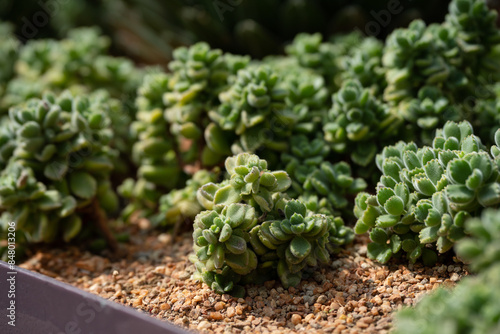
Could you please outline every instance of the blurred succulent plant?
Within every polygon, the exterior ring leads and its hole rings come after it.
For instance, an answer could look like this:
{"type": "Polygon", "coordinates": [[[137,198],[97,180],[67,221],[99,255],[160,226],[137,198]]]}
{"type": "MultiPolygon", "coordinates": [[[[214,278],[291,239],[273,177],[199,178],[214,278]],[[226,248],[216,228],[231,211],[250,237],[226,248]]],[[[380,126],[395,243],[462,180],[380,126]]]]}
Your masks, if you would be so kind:
{"type": "Polygon", "coordinates": [[[347,81],[337,93],[333,95],[333,106],[329,113],[328,118],[324,123],[323,129],[326,141],[330,143],[332,148],[335,152],[342,153],[350,152],[350,158],[357,164],[363,166],[368,166],[373,160],[378,150],[377,143],[383,142],[383,140],[396,135],[401,122],[397,115],[393,113],[384,105],[378,102],[371,94],[369,90],[363,88],[359,82],[355,81],[347,81]],[[371,139],[377,138],[376,142],[371,139]]]}
{"type": "Polygon", "coordinates": [[[203,140],[203,132],[209,122],[208,111],[219,106],[218,95],[228,87],[230,81],[237,71],[245,67],[249,61],[249,57],[245,57],[222,53],[220,49],[211,49],[207,43],[198,43],[188,48],[182,47],[175,50],[174,59],[169,65],[172,75],[168,85],[169,89],[165,92],[163,97],[166,108],[165,113],[165,118],[169,122],[171,131],[180,141],[190,141],[190,147],[184,159],[187,163],[199,158],[197,152],[201,152],[201,160],[204,165],[214,165],[230,153],[226,152],[217,152],[212,145],[204,145],[203,140]]]}
{"type": "Polygon", "coordinates": [[[462,240],[456,244],[455,249],[460,258],[470,263],[470,268],[476,272],[482,272],[495,265],[500,264],[500,250],[499,246],[500,234],[500,214],[498,209],[489,209],[483,211],[481,217],[474,218],[467,221],[465,225],[465,231],[471,236],[462,240]]]}
{"type": "Polygon", "coordinates": [[[209,112],[209,116],[215,125],[207,128],[205,135],[209,147],[216,148],[221,147],[216,152],[223,153],[228,151],[227,143],[232,141],[225,139],[226,143],[221,142],[225,135],[234,138],[234,144],[229,148],[234,154],[245,152],[254,152],[261,147],[276,148],[287,145],[275,137],[267,141],[263,131],[271,128],[270,120],[276,118],[276,114],[286,108],[285,99],[287,95],[287,90],[279,88],[278,83],[279,77],[268,65],[239,71],[231,87],[219,95],[221,106],[209,112]]]}
{"type": "Polygon", "coordinates": [[[11,80],[14,74],[14,65],[17,58],[17,52],[20,45],[17,39],[13,33],[13,27],[9,24],[0,22],[0,70],[0,109],[1,107],[1,100],[3,95],[4,95],[7,83],[11,80]]]}
{"type": "Polygon", "coordinates": [[[353,48],[342,60],[342,65],[341,80],[358,80],[362,86],[369,89],[371,93],[375,96],[383,92],[386,86],[385,77],[385,69],[382,65],[383,43],[372,37],[368,37],[361,40],[360,44],[353,48]]]}
{"type": "MultiPolygon", "coordinates": [[[[11,109],[9,113],[9,120],[2,125],[10,136],[2,151],[2,160],[7,163],[7,168],[3,170],[1,176],[0,207],[8,217],[18,225],[19,232],[24,234],[27,242],[49,241],[62,237],[66,242],[78,235],[83,228],[80,214],[90,207],[97,216],[101,209],[113,214],[118,208],[118,200],[111,186],[110,174],[113,169],[112,159],[116,158],[117,152],[109,146],[113,133],[105,101],[73,96],[66,92],[58,96],[48,94],[41,100],[36,99],[11,109]]],[[[97,218],[100,228],[105,228],[106,222],[97,218]]]]}
{"type": "Polygon", "coordinates": [[[137,167],[137,182],[130,177],[119,188],[120,194],[130,202],[123,212],[123,218],[128,219],[132,213],[138,210],[144,210],[144,214],[148,216],[155,213],[160,195],[182,184],[181,170],[176,151],[174,136],[170,133],[168,124],[164,117],[163,108],[163,94],[167,91],[170,78],[167,74],[159,72],[146,75],[143,82],[138,91],[138,96],[136,100],[137,109],[136,120],[131,124],[130,128],[134,143],[132,150],[132,160],[137,167]]]}
{"type": "MultiPolygon", "coordinates": [[[[452,80],[452,66],[446,61],[444,52],[454,55],[459,50],[439,50],[437,40],[439,37],[448,38],[446,29],[439,30],[439,33],[433,34],[430,28],[427,28],[424,22],[417,20],[410,24],[409,28],[401,29],[396,29],[387,39],[382,60],[383,65],[387,69],[386,78],[388,85],[384,93],[384,99],[391,103],[396,104],[403,100],[414,97],[419,88],[425,85],[437,85],[445,83],[457,85],[463,85],[466,79],[463,75],[456,74],[457,78],[452,80]]],[[[436,31],[440,27],[434,26],[436,31]]]]}
{"type": "Polygon", "coordinates": [[[407,130],[409,130],[410,138],[421,141],[426,145],[431,145],[437,128],[442,128],[447,121],[458,121],[464,118],[463,113],[460,107],[456,105],[452,105],[446,97],[444,97],[439,88],[432,86],[423,86],[418,93],[418,97],[399,104],[397,108],[400,114],[408,124],[407,130]]]}
{"type": "Polygon", "coordinates": [[[484,149],[479,138],[473,135],[472,126],[466,121],[460,123],[448,122],[443,129],[438,131],[431,147],[417,148],[416,144],[408,144],[401,142],[394,146],[387,146],[376,158],[377,165],[383,174],[377,187],[377,195],[359,194],[356,199],[355,215],[358,219],[355,229],[356,233],[370,232],[372,243],[368,245],[368,253],[369,257],[383,263],[387,262],[393,254],[397,254],[402,250],[407,253],[407,258],[414,263],[421,255],[425,263],[431,263],[437,259],[431,248],[436,247],[440,254],[450,249],[454,243],[465,235],[464,222],[469,215],[477,214],[482,208],[500,204],[500,174],[494,160],[484,149]]]}
{"type": "Polygon", "coordinates": [[[499,79],[500,71],[499,69],[500,63],[498,59],[500,42],[500,32],[497,26],[497,12],[489,9],[485,1],[479,0],[453,0],[449,6],[449,13],[446,17],[446,24],[456,30],[456,43],[460,51],[460,56],[462,59],[461,66],[468,70],[464,70],[471,78],[472,82],[477,82],[485,78],[490,81],[489,84],[499,79]]]}
{"type": "Polygon", "coordinates": [[[349,228],[345,227],[341,218],[311,212],[300,200],[291,200],[284,192],[290,187],[291,181],[285,171],[271,172],[267,170],[267,162],[254,155],[244,153],[226,159],[226,166],[230,179],[219,184],[207,183],[198,190],[198,200],[208,210],[197,215],[195,219],[195,230],[193,234],[196,254],[190,258],[198,270],[194,277],[202,280],[218,293],[231,293],[241,295],[244,291],[238,283],[261,281],[264,277],[270,279],[278,276],[285,287],[296,286],[300,282],[304,268],[328,262],[331,254],[336,253],[340,246],[352,241],[355,233],[349,228]]]}
{"type": "Polygon", "coordinates": [[[187,222],[192,222],[197,214],[201,212],[203,208],[199,203],[197,199],[197,192],[200,187],[208,183],[216,182],[218,177],[219,172],[215,171],[199,170],[186,182],[186,186],[181,189],[171,191],[167,194],[162,196],[159,201],[159,213],[153,221],[162,225],[173,226],[178,226],[182,223],[187,222]]]}
{"type": "Polygon", "coordinates": [[[500,291],[498,287],[500,283],[500,266],[496,265],[476,277],[466,277],[453,289],[441,287],[426,296],[413,308],[406,308],[395,314],[395,328],[394,333],[408,333],[413,334],[434,333],[438,331],[444,333],[495,333],[500,331],[500,309],[498,302],[500,291]]]}
{"type": "Polygon", "coordinates": [[[287,54],[296,58],[300,66],[312,69],[319,75],[323,76],[328,87],[332,90],[335,88],[334,83],[335,77],[340,71],[340,57],[335,45],[329,42],[323,42],[323,36],[319,33],[311,34],[301,33],[294,38],[293,43],[286,47],[287,54]]]}
{"type": "Polygon", "coordinates": [[[289,193],[292,197],[296,197],[307,202],[314,197],[315,204],[324,209],[331,215],[337,214],[341,210],[345,214],[352,211],[352,206],[349,207],[348,195],[354,196],[358,193],[366,188],[366,182],[360,178],[356,179],[352,177],[350,166],[345,162],[341,162],[333,164],[325,160],[330,151],[328,146],[322,138],[317,138],[310,142],[305,136],[296,136],[291,138],[291,152],[282,154],[282,162],[286,164],[286,171],[290,176],[292,180],[292,186],[289,193]]]}

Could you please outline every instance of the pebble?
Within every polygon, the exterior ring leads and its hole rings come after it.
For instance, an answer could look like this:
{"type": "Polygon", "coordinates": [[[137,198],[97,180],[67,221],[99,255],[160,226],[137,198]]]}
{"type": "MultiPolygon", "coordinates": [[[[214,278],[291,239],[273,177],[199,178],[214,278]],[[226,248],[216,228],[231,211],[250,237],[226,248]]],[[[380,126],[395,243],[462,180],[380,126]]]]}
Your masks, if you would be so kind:
{"type": "Polygon", "coordinates": [[[302,317],[301,316],[297,314],[293,314],[291,318],[291,321],[294,325],[298,325],[302,321],[302,317]]]}

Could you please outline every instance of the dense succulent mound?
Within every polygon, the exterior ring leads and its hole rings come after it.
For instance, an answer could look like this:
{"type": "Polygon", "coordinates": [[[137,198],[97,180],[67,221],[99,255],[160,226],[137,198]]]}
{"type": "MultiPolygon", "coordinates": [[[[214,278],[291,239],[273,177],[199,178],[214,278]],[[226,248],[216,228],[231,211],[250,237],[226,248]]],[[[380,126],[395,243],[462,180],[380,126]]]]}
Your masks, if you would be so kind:
{"type": "Polygon", "coordinates": [[[0,176],[0,207],[2,211],[2,229],[6,229],[6,224],[12,221],[16,223],[19,239],[31,242],[49,242],[61,239],[68,242],[87,228],[88,223],[84,224],[79,214],[90,208],[97,211],[102,208],[111,213],[118,210],[118,200],[111,186],[110,175],[113,169],[113,160],[118,154],[110,145],[114,133],[110,127],[111,121],[105,101],[99,99],[93,100],[83,97],[75,97],[67,92],[59,96],[48,94],[41,100],[32,100],[23,105],[10,110],[9,118],[4,125],[7,134],[2,137],[2,161],[6,166],[0,176]]]}
{"type": "Polygon", "coordinates": [[[236,295],[241,295],[245,292],[237,283],[254,282],[263,282],[278,276],[285,287],[299,285],[305,267],[314,267],[321,263],[329,263],[330,253],[336,252],[339,246],[351,242],[354,235],[351,229],[345,227],[342,219],[313,212],[307,208],[305,204],[298,200],[291,200],[285,192],[293,182],[285,171],[267,171],[267,162],[254,155],[243,153],[226,159],[226,169],[231,178],[219,184],[207,183],[200,188],[198,195],[201,204],[209,210],[200,213],[195,219],[193,238],[195,254],[192,258],[197,270],[197,276],[218,293],[229,292],[236,295]]]}
{"type": "Polygon", "coordinates": [[[383,174],[377,187],[377,195],[361,193],[356,198],[355,214],[359,218],[355,228],[357,233],[369,232],[373,243],[369,244],[369,256],[383,263],[387,262],[391,256],[404,252],[410,261],[415,262],[421,255],[425,263],[432,263],[436,260],[435,249],[442,253],[451,249],[454,243],[465,235],[464,224],[467,217],[476,215],[485,207],[497,206],[500,202],[500,175],[497,164],[494,159],[484,148],[479,138],[473,135],[473,130],[471,124],[465,121],[461,123],[448,122],[438,133],[434,139],[432,147],[417,148],[415,144],[401,142],[394,146],[387,146],[377,158],[377,165],[383,174]]]}

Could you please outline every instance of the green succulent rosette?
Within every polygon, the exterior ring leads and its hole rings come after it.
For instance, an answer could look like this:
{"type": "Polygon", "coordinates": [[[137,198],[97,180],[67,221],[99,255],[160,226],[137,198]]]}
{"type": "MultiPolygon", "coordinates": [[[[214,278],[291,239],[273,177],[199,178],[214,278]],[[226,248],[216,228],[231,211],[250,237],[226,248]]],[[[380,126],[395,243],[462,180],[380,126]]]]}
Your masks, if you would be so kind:
{"type": "Polygon", "coordinates": [[[432,263],[437,259],[433,251],[434,247],[440,254],[447,251],[465,235],[464,224],[467,218],[480,212],[482,208],[495,206],[500,203],[500,188],[498,167],[493,159],[485,150],[479,138],[473,135],[473,130],[471,124],[465,121],[461,123],[448,122],[443,129],[438,131],[431,147],[418,148],[415,144],[408,144],[401,142],[394,146],[387,146],[377,158],[377,165],[383,174],[377,187],[377,195],[362,193],[356,197],[355,215],[358,219],[355,229],[356,233],[370,232],[372,243],[368,245],[368,253],[369,257],[383,263],[402,251],[410,261],[415,262],[421,255],[425,263],[432,263]]]}

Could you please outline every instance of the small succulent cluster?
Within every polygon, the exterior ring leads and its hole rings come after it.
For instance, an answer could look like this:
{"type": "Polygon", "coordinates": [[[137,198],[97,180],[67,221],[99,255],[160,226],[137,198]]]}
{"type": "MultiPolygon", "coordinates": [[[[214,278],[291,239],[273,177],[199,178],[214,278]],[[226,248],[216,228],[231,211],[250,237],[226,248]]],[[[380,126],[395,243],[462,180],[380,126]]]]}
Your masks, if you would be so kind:
{"type": "Polygon", "coordinates": [[[153,220],[155,223],[167,226],[178,226],[183,223],[189,224],[194,221],[194,219],[203,209],[197,198],[198,189],[206,184],[216,182],[218,177],[219,172],[215,170],[213,171],[199,170],[186,182],[186,186],[181,189],[175,189],[159,198],[159,212],[153,220]]]}
{"type": "Polygon", "coordinates": [[[468,263],[474,272],[481,272],[491,267],[496,264],[500,264],[500,214],[499,210],[489,209],[483,212],[481,216],[468,220],[465,225],[465,230],[470,237],[461,240],[455,247],[458,255],[468,263]]]}
{"type": "MultiPolygon", "coordinates": [[[[277,114],[286,108],[285,99],[288,92],[278,86],[279,76],[269,67],[263,66],[239,71],[231,87],[219,95],[221,105],[209,113],[210,118],[220,130],[228,132],[235,142],[229,148],[234,154],[244,152],[254,152],[263,147],[276,148],[283,145],[278,138],[266,138],[265,129],[272,129],[271,120],[275,119],[277,114]]],[[[217,136],[206,136],[209,140],[208,147],[221,147],[223,143],[217,142],[217,136]]],[[[227,146],[223,149],[215,152],[222,154],[229,151],[227,146]]]]}
{"type": "Polygon", "coordinates": [[[500,331],[500,309],[498,302],[500,291],[498,287],[500,271],[500,214],[499,209],[490,209],[484,210],[480,217],[472,218],[465,223],[465,229],[470,236],[459,241],[455,247],[457,252],[460,257],[470,263],[470,267],[479,275],[475,277],[466,277],[452,290],[440,288],[422,299],[414,309],[406,308],[396,314],[396,333],[428,333],[435,332],[437,328],[452,333],[494,333],[500,331]]]}
{"type": "Polygon", "coordinates": [[[500,331],[500,308],[498,304],[500,293],[498,287],[500,283],[500,267],[498,264],[477,277],[465,277],[454,289],[444,288],[439,288],[424,298],[413,308],[405,308],[395,315],[395,328],[394,333],[417,334],[442,332],[447,333],[496,333],[500,331]]]}
{"type": "Polygon", "coordinates": [[[17,50],[19,46],[19,42],[15,37],[12,32],[12,27],[8,24],[0,22],[0,90],[0,101],[5,91],[7,83],[11,80],[14,74],[14,65],[17,58],[17,50]]]}
{"type": "Polygon", "coordinates": [[[344,162],[340,162],[333,164],[326,160],[326,158],[330,152],[329,147],[322,138],[317,138],[311,141],[304,135],[298,135],[291,138],[291,152],[282,154],[281,160],[285,165],[285,169],[292,179],[292,185],[288,193],[291,197],[297,197],[305,202],[312,211],[333,215],[338,214],[340,211],[345,217],[349,217],[352,210],[352,205],[350,205],[349,196],[354,196],[365,189],[367,185],[363,178],[353,178],[349,163],[344,162]]]}
{"type": "Polygon", "coordinates": [[[2,172],[0,176],[0,208],[2,212],[2,230],[8,222],[14,221],[20,234],[29,242],[49,242],[62,239],[68,241],[76,237],[81,231],[89,229],[89,224],[82,221],[81,214],[91,207],[95,214],[102,209],[113,214],[118,208],[118,199],[111,186],[110,175],[113,168],[113,159],[118,153],[109,145],[113,136],[110,119],[106,112],[107,106],[100,100],[91,100],[85,97],[74,97],[68,91],[58,96],[47,94],[42,100],[35,99],[10,110],[8,119],[2,127],[8,135],[0,137],[2,144],[2,172]]]}
{"type": "Polygon", "coordinates": [[[392,255],[404,252],[412,263],[422,256],[425,263],[432,263],[436,258],[434,248],[443,253],[450,249],[456,241],[464,236],[464,221],[484,207],[497,206],[500,202],[500,173],[494,159],[483,147],[479,138],[473,135],[472,126],[466,121],[460,123],[449,122],[438,133],[434,139],[432,147],[419,148],[413,143],[408,144],[401,142],[394,146],[388,146],[376,157],[377,165],[383,174],[377,187],[377,195],[359,193],[356,199],[355,213],[358,219],[355,230],[358,233],[370,232],[372,243],[368,245],[368,256],[385,264],[392,255]]]}
{"type": "Polygon", "coordinates": [[[330,143],[333,150],[340,153],[351,152],[350,157],[353,162],[361,166],[367,166],[372,162],[379,148],[376,143],[397,135],[398,128],[400,121],[397,116],[393,113],[384,105],[375,99],[368,89],[362,87],[360,83],[356,81],[346,81],[339,91],[333,95],[333,105],[328,115],[328,120],[324,122],[323,128],[326,141],[330,143]]]}
{"type": "Polygon", "coordinates": [[[81,93],[88,93],[97,89],[104,89],[113,97],[127,99],[128,95],[132,95],[139,84],[141,79],[141,73],[130,60],[123,58],[116,58],[107,55],[110,43],[109,39],[101,35],[97,28],[81,28],[70,31],[67,38],[59,41],[49,39],[43,40],[32,40],[20,49],[19,56],[15,65],[15,76],[6,89],[6,95],[3,100],[2,107],[7,108],[33,97],[40,97],[47,91],[59,91],[69,89],[81,93]]]}
{"type": "Polygon", "coordinates": [[[199,201],[208,210],[196,215],[193,235],[195,255],[191,259],[195,264],[197,270],[196,277],[202,280],[218,293],[230,293],[240,295],[245,291],[240,284],[252,281],[261,281],[278,276],[285,287],[299,285],[304,269],[323,263],[327,263],[331,254],[338,251],[339,246],[352,241],[354,235],[351,229],[345,227],[341,218],[315,213],[308,210],[305,204],[298,200],[291,200],[285,193],[293,182],[285,171],[268,171],[267,162],[254,155],[242,153],[226,159],[226,169],[231,178],[219,184],[209,183],[202,186],[198,192],[199,201]]]}
{"type": "Polygon", "coordinates": [[[407,28],[395,30],[387,39],[382,61],[386,76],[387,84],[384,93],[384,101],[404,117],[414,138],[428,144],[435,130],[441,127],[449,120],[456,121],[467,118],[473,123],[480,122],[482,127],[491,128],[493,124],[474,119],[482,116],[473,112],[475,105],[486,99],[495,98],[492,86],[498,79],[499,72],[498,57],[500,38],[496,22],[497,12],[488,9],[484,0],[457,0],[450,3],[449,12],[444,23],[427,25],[421,21],[415,21],[407,28]]]}
{"type": "Polygon", "coordinates": [[[287,54],[296,58],[298,63],[301,67],[308,68],[323,76],[329,87],[333,88],[335,76],[339,71],[339,54],[334,44],[327,42],[323,42],[323,38],[320,33],[312,34],[301,33],[296,36],[292,44],[286,48],[287,54]]]}

